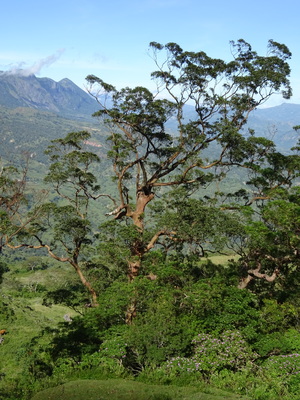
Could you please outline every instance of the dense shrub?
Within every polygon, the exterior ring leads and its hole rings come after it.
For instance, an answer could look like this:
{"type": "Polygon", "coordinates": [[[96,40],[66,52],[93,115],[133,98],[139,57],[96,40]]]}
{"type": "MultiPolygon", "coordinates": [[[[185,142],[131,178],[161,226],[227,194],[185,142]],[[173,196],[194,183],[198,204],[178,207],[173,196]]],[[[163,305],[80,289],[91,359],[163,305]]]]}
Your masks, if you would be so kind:
{"type": "Polygon", "coordinates": [[[175,375],[179,375],[183,372],[194,373],[200,372],[204,377],[209,377],[214,373],[226,369],[233,371],[237,371],[247,367],[247,368],[251,368],[257,356],[246,342],[238,331],[226,331],[217,337],[207,334],[198,334],[192,341],[194,348],[193,355],[190,357],[175,357],[166,362],[162,367],[167,374],[175,375]]]}

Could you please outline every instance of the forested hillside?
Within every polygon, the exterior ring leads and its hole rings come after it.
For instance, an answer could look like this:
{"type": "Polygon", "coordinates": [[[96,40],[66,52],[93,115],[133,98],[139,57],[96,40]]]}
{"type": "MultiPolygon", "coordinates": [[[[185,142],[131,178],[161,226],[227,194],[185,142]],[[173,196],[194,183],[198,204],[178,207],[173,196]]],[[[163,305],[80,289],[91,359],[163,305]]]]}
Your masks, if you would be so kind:
{"type": "Polygon", "coordinates": [[[57,84],[31,76],[22,89],[33,82],[31,101],[20,95],[16,76],[2,84],[0,129],[1,133],[0,206],[0,398],[25,400],[82,398],[137,399],[220,399],[297,400],[300,384],[299,265],[300,243],[300,164],[298,134],[300,115],[298,105],[284,105],[271,109],[260,109],[272,95],[281,94],[285,100],[291,96],[288,61],[291,55],[286,45],[269,40],[267,57],[258,55],[246,41],[231,42],[233,59],[229,62],[181,49],[176,43],[150,43],[156,68],[151,77],[157,81],[158,94],[143,87],[118,89],[93,74],[86,77],[90,94],[78,92],[67,79],[57,84]],[[77,119],[70,111],[79,100],[66,100],[72,91],[97,105],[93,121],[85,115],[85,107],[76,109],[77,119]],[[46,102],[34,100],[38,93],[37,86],[47,90],[46,102]],[[11,94],[7,105],[3,92],[9,88],[11,94]],[[284,122],[281,112],[290,114],[284,122]]]}
{"type": "Polygon", "coordinates": [[[86,121],[79,121],[72,119],[68,119],[54,113],[46,112],[30,108],[12,108],[0,107],[1,117],[0,121],[1,137],[1,148],[0,153],[2,158],[9,159],[25,153],[30,155],[30,159],[45,164],[49,163],[44,153],[51,140],[56,139],[62,135],[72,131],[83,130],[89,130],[93,135],[93,141],[97,144],[105,145],[106,134],[101,125],[95,121],[90,122],[86,121]]]}

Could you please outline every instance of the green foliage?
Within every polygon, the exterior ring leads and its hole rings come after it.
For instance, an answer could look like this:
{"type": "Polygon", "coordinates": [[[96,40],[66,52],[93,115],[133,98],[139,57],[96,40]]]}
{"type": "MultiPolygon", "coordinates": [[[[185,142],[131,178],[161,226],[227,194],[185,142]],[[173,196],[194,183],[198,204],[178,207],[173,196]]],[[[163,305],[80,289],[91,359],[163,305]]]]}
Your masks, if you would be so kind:
{"type": "Polygon", "coordinates": [[[243,396],[246,396],[254,400],[279,400],[283,399],[290,400],[296,399],[291,395],[289,393],[287,386],[284,382],[274,379],[270,379],[270,377],[264,374],[264,372],[259,370],[252,374],[247,370],[235,372],[228,370],[223,370],[211,376],[211,384],[216,387],[233,392],[238,393],[243,396]]]}
{"type": "Polygon", "coordinates": [[[61,287],[57,289],[53,290],[48,289],[46,293],[43,298],[43,305],[50,307],[54,304],[60,304],[70,308],[77,312],[82,313],[85,305],[89,303],[89,299],[86,292],[79,283],[75,284],[70,283],[69,285],[65,285],[65,287],[61,287]]]}
{"type": "Polygon", "coordinates": [[[299,177],[300,167],[299,154],[285,155],[275,151],[274,151],[267,154],[266,159],[266,164],[261,166],[257,166],[254,170],[255,172],[250,179],[248,183],[254,186],[259,193],[271,194],[275,190],[275,194],[278,187],[283,187],[287,188],[291,187],[297,178],[299,177]]]}
{"type": "Polygon", "coordinates": [[[198,334],[192,341],[193,347],[194,347],[192,356],[188,358],[176,357],[169,360],[166,364],[161,367],[166,374],[173,376],[183,373],[199,373],[205,377],[209,377],[218,371],[229,370],[236,371],[247,368],[251,370],[254,361],[257,356],[251,349],[238,331],[225,331],[217,338],[208,334],[198,334]]]}
{"type": "Polygon", "coordinates": [[[293,378],[292,384],[294,387],[299,384],[299,379],[294,379],[299,375],[300,371],[300,355],[297,353],[292,353],[292,354],[273,356],[269,357],[263,365],[265,372],[270,376],[274,378],[279,378],[287,383],[292,376],[293,378]]]}
{"type": "MultiPolygon", "coordinates": [[[[117,89],[92,75],[87,80],[111,96],[110,107],[106,103],[96,115],[104,118],[109,127],[107,159],[111,161],[114,187],[106,194],[100,193],[97,178],[100,156],[88,150],[91,134],[85,130],[71,132],[63,138],[53,140],[47,151],[51,163],[44,182],[53,190],[47,203],[32,210],[24,226],[21,247],[44,249],[53,259],[72,266],[83,284],[79,290],[79,282],[57,271],[58,282],[30,278],[40,273],[50,276],[52,266],[36,267],[33,260],[17,266],[18,278],[3,274],[4,265],[0,264],[0,278],[4,276],[5,289],[15,301],[19,292],[28,303],[29,311],[38,328],[28,336],[18,331],[21,346],[16,351],[20,361],[20,388],[42,381],[111,376],[178,384],[209,381],[221,387],[262,400],[264,390],[275,399],[295,392],[298,387],[299,311],[298,279],[299,253],[299,189],[291,187],[299,176],[299,156],[279,154],[271,140],[255,137],[254,130],[244,131],[249,114],[273,94],[281,91],[285,99],[291,95],[288,60],[291,54],[285,45],[270,40],[267,57],[260,56],[243,40],[231,43],[233,60],[228,62],[210,57],[205,53],[184,51],[175,43],[151,43],[157,70],[152,75],[158,82],[159,90],[165,89],[172,101],[165,100],[143,87],[117,89]],[[247,189],[207,191],[207,186],[215,181],[218,187],[230,168],[240,167],[252,172],[247,189]],[[50,318],[41,322],[35,312],[35,307],[43,307],[49,312],[59,304],[70,308],[78,314],[52,323],[50,318]],[[90,203],[102,197],[113,203],[114,210],[106,214],[114,219],[100,225],[99,211],[90,203]],[[252,284],[251,291],[236,288],[240,276],[246,279],[262,278],[267,282],[252,284]],[[211,254],[223,254],[227,261],[218,265],[207,257],[211,254]],[[193,103],[194,117],[190,119],[185,113],[186,102],[193,103]],[[170,119],[176,126],[176,132],[170,136],[167,124],[170,119]],[[286,384],[282,373],[284,364],[289,375],[286,384]],[[148,204],[156,202],[148,214],[148,204]],[[227,263],[230,253],[234,259],[227,263]]],[[[14,228],[15,205],[25,207],[23,189],[18,179],[18,171],[10,168],[0,173],[2,233],[14,228]]],[[[21,306],[10,308],[4,296],[2,315],[13,326],[14,313],[9,315],[8,309],[24,312],[21,306]]],[[[178,398],[161,389],[145,398],[178,398]]],[[[0,354],[8,354],[11,348],[6,337],[0,354]]]]}
{"type": "Polygon", "coordinates": [[[2,247],[6,245],[15,237],[20,236],[27,221],[26,211],[27,205],[27,197],[25,192],[27,176],[27,165],[25,160],[25,166],[19,169],[14,166],[0,164],[0,251],[2,251],[2,247]]]}
{"type": "Polygon", "coordinates": [[[263,357],[268,357],[271,355],[281,354],[285,355],[300,351],[300,335],[298,331],[294,328],[290,328],[283,332],[276,330],[275,332],[267,333],[261,335],[259,340],[256,341],[254,346],[259,354],[263,357]]]}
{"type": "MultiPolygon", "coordinates": [[[[132,353],[132,359],[133,365],[128,365],[135,373],[139,373],[143,368],[158,366],[167,358],[179,354],[185,354],[189,346],[190,339],[194,334],[195,321],[191,321],[185,318],[184,315],[178,312],[177,305],[179,299],[176,298],[176,293],[159,291],[150,301],[148,296],[147,308],[144,309],[143,304],[145,301],[139,304],[138,313],[134,323],[127,332],[126,341],[132,353]]],[[[139,292],[139,296],[143,297],[147,296],[147,292],[139,292]]],[[[156,290],[153,286],[152,290],[156,290]]],[[[149,291],[149,297],[151,292],[149,291]]]]}
{"type": "Polygon", "coordinates": [[[96,183],[97,179],[90,170],[91,164],[101,161],[96,154],[89,152],[84,149],[84,143],[90,138],[90,134],[84,130],[80,132],[70,132],[65,138],[52,141],[53,145],[49,146],[46,152],[50,157],[52,164],[50,165],[49,172],[45,178],[45,182],[52,183],[57,193],[75,207],[79,215],[84,215],[84,211],[87,207],[89,198],[100,188],[96,183]]]}
{"type": "MultiPolygon", "coordinates": [[[[125,314],[130,298],[132,298],[132,287],[127,283],[115,282],[103,294],[99,296],[99,303],[102,307],[81,309],[82,316],[73,318],[71,322],[61,323],[58,329],[54,329],[50,347],[46,351],[50,353],[53,360],[60,359],[62,363],[64,359],[80,361],[85,354],[87,356],[99,350],[101,343],[105,340],[110,340],[120,329],[122,333],[124,329],[124,324],[125,314]]],[[[63,301],[76,310],[80,307],[76,304],[76,298],[69,296],[69,298],[63,301]]],[[[56,300],[54,296],[63,294],[65,292],[57,291],[49,294],[50,299],[56,300]]]]}
{"type": "Polygon", "coordinates": [[[291,286],[291,283],[295,284],[298,278],[299,254],[300,249],[299,234],[299,215],[300,210],[299,205],[299,187],[293,187],[289,190],[278,190],[274,193],[274,197],[260,206],[257,213],[258,217],[250,219],[246,225],[245,229],[247,240],[246,245],[241,254],[240,264],[244,269],[243,273],[251,276],[251,279],[255,278],[260,278],[270,282],[274,282],[274,288],[277,292],[277,296],[282,300],[289,295],[287,288],[291,286]],[[275,282],[276,276],[280,277],[275,282]]]}
{"type": "Polygon", "coordinates": [[[9,270],[6,262],[5,261],[0,259],[0,284],[2,283],[3,277],[2,277],[4,273],[8,271],[9,270]]]}
{"type": "Polygon", "coordinates": [[[261,308],[261,314],[265,323],[264,325],[264,333],[270,333],[276,331],[282,332],[286,329],[293,326],[298,327],[299,316],[299,312],[297,307],[292,302],[288,302],[280,303],[273,299],[264,299],[263,304],[261,308]]]}
{"type": "Polygon", "coordinates": [[[191,350],[190,342],[200,327],[208,332],[222,332],[225,328],[242,329],[247,338],[252,340],[260,329],[259,318],[259,311],[253,307],[255,303],[254,296],[249,293],[230,287],[225,290],[218,280],[194,284],[189,288],[190,282],[180,290],[162,282],[146,280],[140,277],[132,285],[125,282],[113,283],[99,298],[99,302],[102,306],[83,315],[83,320],[75,320],[63,330],[56,334],[52,347],[58,357],[67,356],[75,356],[81,359],[82,353],[76,351],[83,346],[86,355],[89,344],[94,340],[88,329],[83,328],[87,324],[98,332],[98,338],[110,344],[108,358],[114,358],[113,352],[117,352],[120,344],[126,347],[126,358],[122,366],[138,375],[143,369],[161,365],[168,358],[180,355],[185,357],[191,350]],[[137,301],[137,314],[134,324],[124,329],[124,318],[129,302],[134,297],[137,301]],[[84,329],[87,336],[80,335],[82,342],[78,343],[77,334],[70,337],[69,332],[80,332],[84,329]]]}
{"type": "MultiPolygon", "coordinates": [[[[5,323],[5,326],[8,322],[13,320],[15,315],[14,309],[11,306],[11,304],[10,299],[5,296],[1,295],[0,300],[0,306],[1,324],[4,325],[5,323]]],[[[3,328],[1,327],[1,329],[5,329],[3,328]]]]}
{"type": "Polygon", "coordinates": [[[67,323],[61,324],[60,328],[53,340],[52,348],[50,349],[51,359],[56,360],[62,358],[70,358],[74,360],[80,360],[83,354],[90,354],[96,351],[101,343],[101,334],[96,326],[92,324],[90,319],[79,319],[77,316],[72,323],[67,323]]]}
{"type": "Polygon", "coordinates": [[[122,362],[123,359],[126,358],[126,348],[127,344],[123,342],[121,337],[114,337],[112,338],[104,341],[101,345],[99,350],[101,354],[102,357],[106,358],[106,357],[114,359],[118,361],[118,362],[122,362]]]}
{"type": "Polygon", "coordinates": [[[216,332],[217,334],[226,330],[238,330],[242,332],[244,336],[251,340],[256,334],[259,324],[259,316],[260,314],[256,296],[247,291],[242,291],[234,286],[226,286],[223,280],[219,278],[213,279],[204,279],[192,285],[188,290],[184,290],[185,296],[182,300],[181,306],[185,313],[192,316],[192,318],[197,320],[198,330],[204,330],[207,332],[216,332]]]}
{"type": "Polygon", "coordinates": [[[172,199],[167,202],[158,204],[153,208],[157,215],[157,225],[162,226],[168,231],[173,233],[168,242],[168,237],[164,240],[168,243],[169,247],[173,246],[178,251],[183,248],[186,254],[197,254],[202,257],[215,252],[220,252],[227,248],[231,251],[234,246],[234,241],[238,239],[244,233],[244,228],[241,223],[240,215],[221,209],[212,202],[186,197],[187,193],[182,189],[180,193],[175,191],[167,194],[165,198],[172,199]]]}

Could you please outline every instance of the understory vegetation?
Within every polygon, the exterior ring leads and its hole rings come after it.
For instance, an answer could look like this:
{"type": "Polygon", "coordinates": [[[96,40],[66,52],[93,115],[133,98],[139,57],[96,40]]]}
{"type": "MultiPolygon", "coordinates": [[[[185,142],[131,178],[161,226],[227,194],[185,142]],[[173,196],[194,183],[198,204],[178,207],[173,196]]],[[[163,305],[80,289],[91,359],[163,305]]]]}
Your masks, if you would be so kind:
{"type": "Polygon", "coordinates": [[[259,56],[243,39],[231,44],[233,60],[229,62],[208,57],[205,53],[185,52],[175,42],[164,45],[154,42],[150,44],[157,69],[151,76],[157,81],[158,94],[141,87],[118,89],[92,75],[87,78],[90,92],[99,103],[99,112],[94,114],[106,125],[106,143],[100,155],[90,151],[91,134],[87,131],[71,132],[62,138],[51,141],[45,152],[49,161],[42,185],[30,179],[30,161],[17,166],[2,160],[0,175],[0,398],[9,400],[70,399],[96,398],[111,399],[220,399],[291,400],[299,398],[300,380],[300,236],[299,143],[287,154],[281,154],[271,140],[256,136],[254,131],[245,129],[249,114],[276,93],[281,92],[284,98],[291,97],[288,60],[291,54],[285,45],[270,40],[267,56],[259,56]],[[184,106],[193,103],[194,115],[187,117],[184,106]],[[175,127],[171,132],[166,126],[170,120],[175,127]]]}

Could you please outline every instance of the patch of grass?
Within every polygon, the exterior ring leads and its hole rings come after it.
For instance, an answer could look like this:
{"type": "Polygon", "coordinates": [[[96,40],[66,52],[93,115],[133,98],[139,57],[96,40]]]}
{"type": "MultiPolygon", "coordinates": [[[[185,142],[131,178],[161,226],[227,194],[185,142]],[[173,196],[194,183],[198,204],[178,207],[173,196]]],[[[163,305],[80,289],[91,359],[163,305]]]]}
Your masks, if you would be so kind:
{"type": "Polygon", "coordinates": [[[33,396],[31,400],[87,400],[85,399],[94,400],[223,400],[245,400],[247,398],[221,391],[217,391],[217,394],[209,393],[200,392],[199,388],[193,387],[164,386],[158,385],[149,385],[142,383],[129,380],[110,379],[108,380],[82,380],[72,381],[59,386],[47,389],[40,392],[33,396]]]}
{"type": "Polygon", "coordinates": [[[9,332],[5,335],[3,343],[0,346],[0,373],[4,373],[7,378],[12,379],[22,372],[23,366],[23,358],[32,339],[41,332],[44,328],[57,326],[58,322],[64,322],[63,318],[66,313],[73,317],[74,313],[69,308],[58,305],[54,305],[51,307],[46,307],[41,304],[42,299],[37,297],[30,299],[18,298],[20,299],[14,299],[7,296],[6,300],[11,298],[10,305],[15,315],[10,320],[4,321],[0,320],[1,324],[0,329],[5,329],[9,332]]]}
{"type": "Polygon", "coordinates": [[[69,265],[62,263],[56,261],[47,256],[43,256],[28,254],[24,252],[24,259],[12,263],[9,267],[10,271],[5,274],[2,288],[5,292],[6,287],[9,286],[9,281],[14,279],[22,285],[26,285],[34,283],[44,285],[51,290],[58,286],[63,282],[68,282],[72,280],[78,279],[72,268],[69,265]],[[48,268],[44,269],[37,268],[43,263],[48,264],[48,268]]]}
{"type": "Polygon", "coordinates": [[[4,340],[0,345],[0,374],[5,374],[5,378],[2,381],[17,379],[18,376],[22,375],[25,367],[27,367],[28,359],[31,355],[30,344],[33,338],[37,336],[46,328],[55,328],[59,323],[64,321],[64,317],[67,313],[71,318],[77,313],[66,306],[53,304],[50,308],[42,305],[44,293],[36,289],[41,285],[49,290],[53,290],[61,286],[66,282],[69,283],[78,280],[78,278],[70,266],[56,263],[46,257],[36,257],[30,256],[30,260],[36,269],[28,269],[29,262],[24,261],[23,259],[17,260],[9,265],[10,270],[4,274],[3,284],[1,286],[0,298],[9,308],[9,316],[6,316],[4,310],[0,309],[0,329],[6,329],[8,333],[4,336],[4,340]],[[44,270],[37,269],[41,262],[46,262],[50,265],[44,270]]]}

